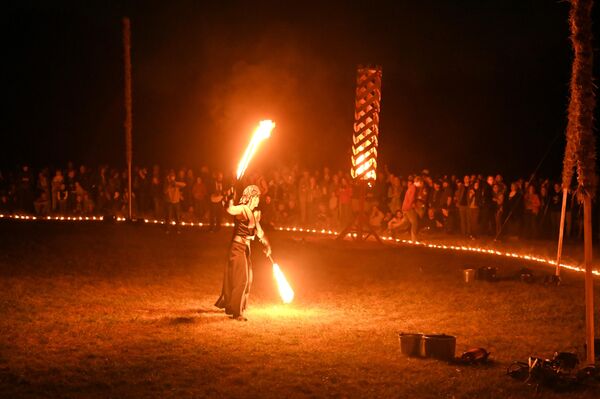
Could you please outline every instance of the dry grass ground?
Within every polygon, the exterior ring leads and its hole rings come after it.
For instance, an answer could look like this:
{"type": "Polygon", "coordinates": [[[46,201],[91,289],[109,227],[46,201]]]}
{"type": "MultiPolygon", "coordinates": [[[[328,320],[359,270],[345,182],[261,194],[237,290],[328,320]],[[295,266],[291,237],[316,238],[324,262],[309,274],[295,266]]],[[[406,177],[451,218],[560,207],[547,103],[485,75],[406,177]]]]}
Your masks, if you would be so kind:
{"type": "MultiPolygon", "coordinates": [[[[128,225],[27,223],[1,222],[0,229],[0,397],[42,397],[121,398],[246,397],[277,398],[287,397],[476,398],[531,397],[534,389],[506,376],[505,370],[512,360],[524,360],[533,353],[549,357],[556,350],[581,350],[584,339],[583,281],[580,274],[566,273],[563,286],[555,288],[512,281],[466,284],[461,280],[463,267],[496,266],[505,277],[527,265],[539,275],[550,272],[541,266],[501,258],[414,248],[395,248],[334,242],[329,239],[278,233],[271,234],[275,255],[296,291],[296,299],[291,306],[280,306],[269,266],[255,253],[255,279],[247,323],[230,320],[212,306],[219,293],[230,229],[217,234],[187,229],[180,235],[167,235],[157,227],[128,225]],[[458,366],[436,361],[405,358],[400,354],[397,333],[401,331],[440,332],[457,335],[457,352],[480,345],[493,352],[493,364],[485,366],[458,366]]],[[[597,397],[600,392],[589,389],[568,393],[568,397],[597,397]]],[[[596,285],[596,305],[600,305],[600,287],[596,285]]],[[[566,396],[545,391],[543,397],[566,396]]]]}

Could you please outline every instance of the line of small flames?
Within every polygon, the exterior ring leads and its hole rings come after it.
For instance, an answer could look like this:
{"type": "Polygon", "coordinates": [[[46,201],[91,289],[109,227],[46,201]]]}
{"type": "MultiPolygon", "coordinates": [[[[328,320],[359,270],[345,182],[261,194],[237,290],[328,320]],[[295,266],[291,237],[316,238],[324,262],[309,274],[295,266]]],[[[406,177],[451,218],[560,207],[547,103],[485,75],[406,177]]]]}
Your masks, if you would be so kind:
{"type": "MultiPolygon", "coordinates": [[[[557,261],[530,255],[524,255],[512,252],[507,252],[484,248],[459,245],[436,244],[419,241],[415,241],[390,237],[382,235],[381,239],[392,243],[419,246],[436,249],[471,252],[519,259],[536,262],[550,266],[555,267],[557,261]]],[[[104,221],[104,216],[47,216],[43,217],[24,215],[11,215],[0,214],[0,219],[32,220],[45,221],[104,221]]],[[[275,227],[274,229],[278,231],[318,234],[333,236],[337,236],[339,232],[333,230],[296,227],[275,227]]],[[[195,222],[180,222],[180,226],[202,227],[209,226],[209,223],[195,222]]],[[[585,268],[568,264],[561,263],[561,268],[579,272],[584,272],[585,268]]],[[[141,219],[147,224],[168,224],[164,220],[148,219],[141,219]]],[[[121,222],[128,220],[123,217],[116,217],[114,221],[121,222]]],[[[233,227],[233,223],[226,222],[220,225],[227,227],[233,227]]],[[[597,276],[600,276],[600,270],[593,270],[592,273],[597,276]]],[[[174,221],[170,225],[177,225],[174,221]]],[[[353,237],[357,237],[356,232],[353,237]]]]}

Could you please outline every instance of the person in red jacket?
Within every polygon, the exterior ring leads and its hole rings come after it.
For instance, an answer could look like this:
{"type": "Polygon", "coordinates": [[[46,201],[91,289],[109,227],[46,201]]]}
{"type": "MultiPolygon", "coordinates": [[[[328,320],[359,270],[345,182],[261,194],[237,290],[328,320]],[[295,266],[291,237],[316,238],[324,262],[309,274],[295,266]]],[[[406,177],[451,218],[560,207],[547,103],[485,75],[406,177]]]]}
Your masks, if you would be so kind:
{"type": "Polygon", "coordinates": [[[410,233],[412,241],[417,241],[418,227],[418,215],[416,209],[417,190],[422,186],[422,181],[420,176],[416,176],[412,182],[409,181],[407,190],[405,194],[402,206],[402,211],[404,215],[404,225],[400,228],[404,228],[406,224],[410,225],[410,233]]]}

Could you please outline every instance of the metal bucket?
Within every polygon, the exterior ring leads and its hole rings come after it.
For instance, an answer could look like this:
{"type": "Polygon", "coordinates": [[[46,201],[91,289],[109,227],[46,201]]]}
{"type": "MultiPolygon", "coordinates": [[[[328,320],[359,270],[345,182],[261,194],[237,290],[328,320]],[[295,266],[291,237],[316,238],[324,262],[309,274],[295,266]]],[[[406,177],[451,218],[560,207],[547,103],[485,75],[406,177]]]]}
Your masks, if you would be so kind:
{"type": "Polygon", "coordinates": [[[410,357],[419,357],[421,352],[421,343],[423,334],[419,333],[399,333],[399,337],[401,352],[403,354],[410,357]]]}
{"type": "Polygon", "coordinates": [[[423,335],[421,342],[421,356],[433,358],[441,360],[450,361],[455,358],[456,341],[456,337],[443,334],[439,335],[423,335]]]}
{"type": "Polygon", "coordinates": [[[467,283],[470,283],[474,281],[475,279],[475,269],[464,269],[463,272],[464,281],[467,283]]]}

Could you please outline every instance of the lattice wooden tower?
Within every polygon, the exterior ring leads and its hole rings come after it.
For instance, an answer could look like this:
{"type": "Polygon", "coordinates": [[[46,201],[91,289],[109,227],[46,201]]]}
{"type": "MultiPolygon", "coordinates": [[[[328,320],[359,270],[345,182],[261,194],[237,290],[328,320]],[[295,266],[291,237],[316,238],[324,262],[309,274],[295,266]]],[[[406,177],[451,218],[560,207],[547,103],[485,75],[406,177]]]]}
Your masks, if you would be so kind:
{"type": "Polygon", "coordinates": [[[377,156],[379,129],[379,118],[381,98],[381,90],[382,68],[378,66],[365,66],[359,65],[357,72],[357,80],[355,104],[355,116],[351,163],[352,161],[351,173],[355,186],[359,191],[359,209],[357,214],[349,225],[343,230],[337,239],[342,239],[348,234],[358,240],[365,240],[371,235],[381,243],[381,240],[377,233],[371,228],[368,222],[368,217],[365,212],[365,200],[367,187],[371,187],[376,180],[377,156]]]}
{"type": "Polygon", "coordinates": [[[380,66],[370,67],[359,66],[357,73],[357,81],[355,107],[355,116],[352,153],[352,163],[351,174],[354,179],[365,180],[372,183],[376,179],[377,157],[377,153],[379,130],[379,118],[381,98],[381,88],[382,70],[380,66]]]}

